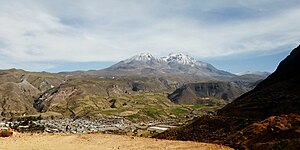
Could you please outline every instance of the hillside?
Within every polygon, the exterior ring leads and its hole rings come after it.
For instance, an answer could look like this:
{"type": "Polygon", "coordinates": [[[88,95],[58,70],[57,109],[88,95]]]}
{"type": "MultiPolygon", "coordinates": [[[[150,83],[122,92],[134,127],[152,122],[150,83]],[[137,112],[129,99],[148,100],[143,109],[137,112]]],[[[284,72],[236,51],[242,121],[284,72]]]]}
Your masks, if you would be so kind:
{"type": "Polygon", "coordinates": [[[263,81],[253,90],[241,96],[223,108],[219,110],[216,116],[204,116],[197,119],[192,123],[183,127],[169,130],[157,136],[159,138],[182,140],[190,140],[224,144],[234,148],[241,149],[299,149],[300,141],[300,125],[299,127],[300,114],[299,110],[300,94],[299,82],[300,80],[299,71],[300,47],[297,47],[292,51],[288,57],[281,62],[276,71],[263,81]]]}
{"type": "Polygon", "coordinates": [[[238,85],[237,83],[233,82],[224,82],[210,81],[212,82],[196,83],[191,83],[184,85],[176,90],[167,97],[173,102],[177,104],[202,104],[215,105],[215,102],[216,104],[218,99],[222,103],[228,103],[228,102],[250,90],[252,88],[247,88],[246,86],[238,85]]]}
{"type": "Polygon", "coordinates": [[[276,71],[269,76],[263,81],[258,84],[251,92],[247,93],[236,100],[222,109],[218,111],[218,115],[227,116],[234,116],[252,118],[261,118],[263,119],[270,116],[277,115],[285,114],[294,113],[300,114],[300,93],[299,95],[300,87],[300,68],[299,70],[300,62],[299,60],[300,56],[300,46],[292,51],[290,55],[280,63],[276,71]]]}
{"type": "Polygon", "coordinates": [[[10,70],[1,70],[0,73],[0,112],[1,116],[18,116],[26,114],[33,114],[37,113],[33,106],[33,99],[37,97],[40,94],[53,87],[60,85],[63,81],[62,77],[58,75],[46,73],[41,73],[27,72],[23,70],[12,69],[10,70]]]}
{"type": "Polygon", "coordinates": [[[266,78],[268,74],[261,75],[253,74],[243,74],[245,75],[235,76],[227,80],[223,80],[190,82],[185,84],[178,88],[173,92],[168,95],[168,98],[173,102],[177,104],[198,104],[213,105],[226,104],[230,102],[245,93],[253,89],[259,83],[266,78]]]}
{"type": "Polygon", "coordinates": [[[118,77],[114,78],[106,77],[86,77],[70,75],[53,74],[45,73],[34,73],[21,70],[4,70],[1,77],[3,82],[0,86],[0,97],[3,97],[1,103],[1,117],[10,118],[14,118],[30,116],[37,116],[41,115],[46,118],[61,118],[94,117],[114,117],[112,116],[124,117],[132,121],[166,120],[169,119],[184,119],[188,116],[201,115],[209,113],[221,107],[216,105],[210,106],[178,105],[173,103],[167,98],[167,94],[175,89],[178,83],[170,81],[161,77],[118,77]]]}

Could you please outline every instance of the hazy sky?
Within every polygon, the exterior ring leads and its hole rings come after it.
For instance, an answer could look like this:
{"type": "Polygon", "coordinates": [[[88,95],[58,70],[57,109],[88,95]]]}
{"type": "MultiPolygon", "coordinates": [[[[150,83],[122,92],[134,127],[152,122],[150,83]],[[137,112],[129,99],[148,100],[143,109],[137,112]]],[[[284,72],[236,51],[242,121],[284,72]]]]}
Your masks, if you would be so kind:
{"type": "Polygon", "coordinates": [[[121,60],[125,59],[142,52],[149,52],[156,56],[160,56],[176,52],[183,52],[199,60],[203,60],[214,65],[219,68],[233,72],[240,72],[250,70],[273,71],[277,65],[292,49],[300,44],[300,5],[299,0],[201,0],[8,0],[0,0],[0,69],[19,68],[34,71],[49,71],[53,72],[75,70],[101,69],[121,60]]]}

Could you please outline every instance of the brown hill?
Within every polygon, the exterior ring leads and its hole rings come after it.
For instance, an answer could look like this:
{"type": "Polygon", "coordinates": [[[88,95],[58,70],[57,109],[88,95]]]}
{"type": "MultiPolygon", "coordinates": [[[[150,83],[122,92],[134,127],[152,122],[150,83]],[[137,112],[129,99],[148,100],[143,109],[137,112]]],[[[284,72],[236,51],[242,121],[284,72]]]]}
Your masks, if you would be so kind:
{"type": "Polygon", "coordinates": [[[26,81],[25,81],[18,83],[8,82],[0,85],[0,94],[1,92],[0,99],[0,103],[2,107],[0,107],[1,116],[11,116],[16,115],[31,114],[35,112],[35,110],[32,106],[32,98],[38,94],[39,90],[26,81]]]}
{"type": "Polygon", "coordinates": [[[37,113],[33,106],[33,101],[38,95],[51,88],[58,85],[63,82],[62,76],[58,75],[46,73],[41,73],[27,72],[23,70],[13,69],[8,70],[1,70],[0,73],[0,116],[9,117],[33,114],[37,113]]]}
{"type": "Polygon", "coordinates": [[[157,138],[162,138],[180,140],[190,140],[225,144],[238,149],[300,149],[300,109],[300,81],[299,71],[300,59],[300,46],[292,51],[290,55],[286,59],[281,62],[276,71],[263,81],[253,90],[243,95],[217,112],[217,116],[204,116],[199,118],[192,123],[183,127],[170,130],[157,136],[157,138]]]}
{"type": "Polygon", "coordinates": [[[227,116],[231,116],[253,118],[261,118],[263,119],[273,115],[279,115],[284,114],[295,113],[300,114],[300,67],[300,46],[292,51],[290,55],[280,63],[276,71],[269,76],[263,81],[257,85],[255,89],[251,91],[240,97],[230,104],[226,105],[225,107],[218,111],[218,115],[227,116]]]}

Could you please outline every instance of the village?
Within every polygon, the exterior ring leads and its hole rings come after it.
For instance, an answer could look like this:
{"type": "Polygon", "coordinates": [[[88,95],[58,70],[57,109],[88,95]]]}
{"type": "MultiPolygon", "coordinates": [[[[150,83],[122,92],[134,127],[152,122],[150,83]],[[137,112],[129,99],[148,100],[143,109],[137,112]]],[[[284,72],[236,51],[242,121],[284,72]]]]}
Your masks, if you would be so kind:
{"type": "Polygon", "coordinates": [[[99,133],[117,134],[126,135],[137,136],[150,137],[157,134],[172,128],[177,127],[174,125],[174,121],[170,120],[163,122],[157,120],[146,122],[134,123],[127,120],[121,117],[116,117],[114,118],[99,118],[91,120],[92,119],[84,119],[80,118],[76,119],[67,119],[45,120],[36,120],[14,121],[8,121],[0,123],[0,130],[5,130],[12,129],[17,132],[26,133],[61,133],[76,134],[99,133]]]}

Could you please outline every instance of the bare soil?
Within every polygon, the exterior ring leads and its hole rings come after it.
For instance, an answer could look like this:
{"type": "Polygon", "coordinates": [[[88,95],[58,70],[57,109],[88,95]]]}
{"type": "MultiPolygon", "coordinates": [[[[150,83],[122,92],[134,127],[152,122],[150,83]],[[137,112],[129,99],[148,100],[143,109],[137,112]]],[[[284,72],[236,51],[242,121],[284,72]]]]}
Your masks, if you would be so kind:
{"type": "Polygon", "coordinates": [[[158,149],[181,149],[190,150],[194,149],[209,150],[215,150],[219,149],[224,150],[228,150],[232,148],[224,146],[213,144],[195,142],[187,141],[176,141],[156,139],[136,137],[115,135],[103,134],[90,134],[80,135],[58,134],[15,134],[14,136],[7,138],[0,138],[0,149],[3,150],[9,149],[10,150],[62,150],[73,149],[86,150],[103,149],[107,150],[111,149],[138,150],[149,149],[153,150],[158,149]]]}

